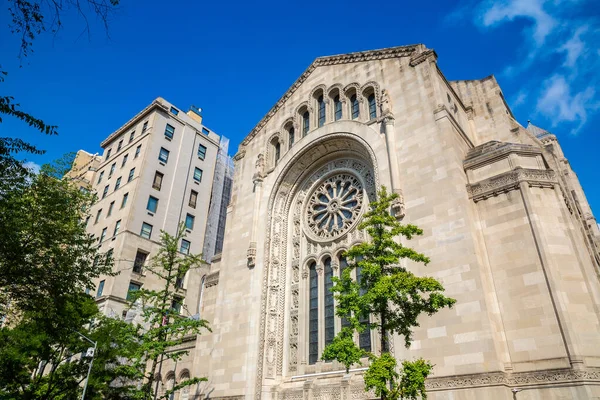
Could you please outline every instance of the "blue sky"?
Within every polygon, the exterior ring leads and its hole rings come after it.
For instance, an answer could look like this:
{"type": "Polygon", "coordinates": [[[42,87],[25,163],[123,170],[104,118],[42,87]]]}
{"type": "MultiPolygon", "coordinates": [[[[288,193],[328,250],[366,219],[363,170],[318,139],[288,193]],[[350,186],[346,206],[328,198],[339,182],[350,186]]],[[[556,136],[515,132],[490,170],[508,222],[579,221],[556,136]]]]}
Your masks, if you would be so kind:
{"type": "Polygon", "coordinates": [[[408,2],[397,1],[386,4],[362,1],[294,2],[177,2],[124,0],[111,20],[109,38],[92,18],[90,36],[85,32],[83,20],[72,11],[63,18],[64,27],[57,35],[43,34],[34,43],[35,51],[19,69],[17,37],[10,35],[6,0],[0,2],[0,42],[1,66],[10,73],[0,87],[3,94],[14,95],[25,110],[59,127],[59,137],[44,137],[20,122],[7,119],[0,126],[0,136],[20,136],[47,150],[45,156],[27,157],[34,163],[43,163],[82,148],[95,153],[101,141],[159,95],[185,109],[192,104],[204,109],[204,123],[214,131],[230,138],[233,154],[243,138],[313,60],[320,56],[423,42],[438,53],[440,67],[448,79],[476,79],[495,74],[519,122],[525,126],[528,120],[555,133],[582,183],[594,210],[600,213],[600,191],[596,169],[599,148],[600,98],[598,82],[600,67],[600,4],[593,0],[527,0],[408,2]]]}

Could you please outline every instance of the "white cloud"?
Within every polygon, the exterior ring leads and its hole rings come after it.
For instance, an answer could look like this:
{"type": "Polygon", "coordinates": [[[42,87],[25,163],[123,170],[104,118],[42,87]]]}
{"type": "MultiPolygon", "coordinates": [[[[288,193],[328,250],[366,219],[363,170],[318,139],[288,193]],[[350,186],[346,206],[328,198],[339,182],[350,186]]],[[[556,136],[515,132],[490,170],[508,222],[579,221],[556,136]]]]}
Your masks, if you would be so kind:
{"type": "Polygon", "coordinates": [[[584,125],[587,120],[587,112],[589,108],[594,109],[598,108],[593,103],[595,92],[593,87],[589,86],[573,95],[571,87],[563,75],[554,75],[545,81],[536,108],[539,112],[553,121],[553,126],[555,126],[560,122],[579,122],[579,125],[570,132],[574,134],[584,125]]]}
{"type": "Polygon", "coordinates": [[[28,161],[22,164],[23,166],[24,167],[28,169],[32,172],[36,174],[39,173],[41,166],[31,161],[28,161]]]}
{"type": "Polygon", "coordinates": [[[527,94],[524,90],[520,90],[517,94],[510,102],[510,106],[514,108],[518,107],[525,103],[525,102],[527,98],[527,94]]]}
{"type": "Polygon", "coordinates": [[[572,37],[559,48],[558,51],[566,53],[566,57],[565,61],[563,65],[566,67],[573,67],[586,48],[586,44],[582,41],[581,36],[589,30],[589,25],[584,25],[577,29],[572,37]]]}

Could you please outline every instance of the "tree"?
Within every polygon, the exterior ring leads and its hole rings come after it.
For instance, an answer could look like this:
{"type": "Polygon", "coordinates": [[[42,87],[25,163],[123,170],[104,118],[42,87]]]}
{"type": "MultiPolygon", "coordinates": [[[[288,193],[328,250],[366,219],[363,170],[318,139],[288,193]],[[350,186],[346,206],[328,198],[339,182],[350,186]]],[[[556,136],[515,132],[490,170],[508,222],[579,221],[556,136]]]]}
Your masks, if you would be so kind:
{"type": "MultiPolygon", "coordinates": [[[[172,351],[175,347],[183,343],[186,336],[201,334],[204,329],[210,330],[208,322],[197,317],[186,317],[180,314],[183,299],[179,289],[180,283],[189,271],[200,267],[205,264],[200,255],[182,254],[179,250],[179,244],[185,237],[185,226],[181,223],[175,236],[161,230],[161,246],[157,254],[152,257],[145,271],[158,277],[163,284],[160,290],[141,289],[129,294],[131,311],[139,310],[141,322],[140,333],[137,339],[139,346],[129,360],[130,371],[137,373],[136,378],[143,381],[142,389],[135,398],[147,400],[153,398],[158,387],[155,383],[155,375],[160,374],[162,363],[166,360],[178,361],[189,352],[184,350],[172,351]]],[[[167,399],[171,393],[206,380],[206,378],[194,377],[178,383],[159,398],[167,399]]]]}
{"type": "Polygon", "coordinates": [[[390,352],[389,339],[392,334],[404,335],[406,348],[411,345],[413,328],[419,326],[418,317],[424,313],[430,316],[445,307],[452,307],[456,300],[443,296],[444,287],[432,277],[417,277],[400,262],[404,259],[427,265],[430,261],[428,257],[396,241],[398,235],[409,240],[416,235],[422,235],[422,230],[413,225],[402,225],[389,212],[392,201],[397,198],[397,194],[388,194],[386,188],[382,187],[378,194],[378,199],[372,203],[358,228],[367,230],[370,240],[354,246],[345,254],[349,260],[348,267],[343,270],[340,278],[334,277],[332,290],[337,301],[336,314],[348,322],[349,327],[341,331],[330,345],[325,348],[322,357],[326,360],[337,360],[345,365],[347,370],[364,355],[352,339],[353,332],[362,332],[367,329],[378,330],[381,350],[379,356],[369,353],[370,365],[364,376],[366,391],[374,390],[377,396],[387,400],[404,399],[416,399],[419,395],[426,399],[424,382],[433,367],[430,363],[422,359],[402,362],[402,375],[396,371],[397,361],[390,352]],[[352,280],[351,270],[360,269],[360,281],[352,280]],[[369,322],[369,316],[375,317],[369,322]]]}

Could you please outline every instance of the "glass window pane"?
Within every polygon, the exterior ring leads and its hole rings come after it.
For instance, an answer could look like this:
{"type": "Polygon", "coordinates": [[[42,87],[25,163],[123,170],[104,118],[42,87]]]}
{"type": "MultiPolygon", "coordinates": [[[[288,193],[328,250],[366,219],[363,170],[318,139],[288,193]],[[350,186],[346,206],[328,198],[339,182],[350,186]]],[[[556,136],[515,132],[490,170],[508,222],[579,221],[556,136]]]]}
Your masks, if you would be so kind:
{"type": "Polygon", "coordinates": [[[201,182],[202,176],[203,171],[199,168],[196,167],[194,171],[194,177],[193,177],[195,181],[200,182],[201,182]]]}
{"type": "Polygon", "coordinates": [[[309,298],[309,364],[313,364],[317,362],[319,357],[318,348],[318,277],[316,269],[316,263],[313,262],[309,268],[310,273],[309,280],[309,287],[310,291],[309,298]]]}

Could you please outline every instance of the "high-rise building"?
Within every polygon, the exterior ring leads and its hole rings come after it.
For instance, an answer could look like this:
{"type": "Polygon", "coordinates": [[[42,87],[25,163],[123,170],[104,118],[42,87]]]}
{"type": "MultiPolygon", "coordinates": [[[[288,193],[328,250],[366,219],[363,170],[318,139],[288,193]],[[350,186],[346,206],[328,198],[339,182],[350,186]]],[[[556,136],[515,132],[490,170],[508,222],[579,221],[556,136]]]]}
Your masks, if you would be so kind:
{"type": "MultiPolygon", "coordinates": [[[[101,252],[111,252],[118,275],[101,277],[92,293],[105,314],[120,317],[126,316],[128,294],[140,288],[158,289],[162,284],[157,277],[145,271],[145,265],[157,251],[162,230],[174,236],[180,223],[185,224],[187,236],[179,244],[181,253],[201,254],[209,235],[213,248],[217,232],[206,234],[211,196],[220,202],[220,195],[223,191],[223,167],[217,164],[218,157],[227,159],[227,141],[203,125],[201,111],[193,106],[187,113],[161,98],[157,99],[100,143],[103,150],[100,160],[93,158],[94,175],[85,177],[97,194],[98,200],[91,209],[91,217],[88,221],[88,231],[97,237],[101,252]],[[218,194],[212,194],[215,175],[220,177],[218,194]]],[[[208,267],[190,270],[180,283],[182,314],[193,315],[198,313],[203,277],[208,267]]],[[[83,159],[84,152],[80,152],[77,159],[83,159]]],[[[215,217],[219,221],[218,209],[215,217]]]]}

